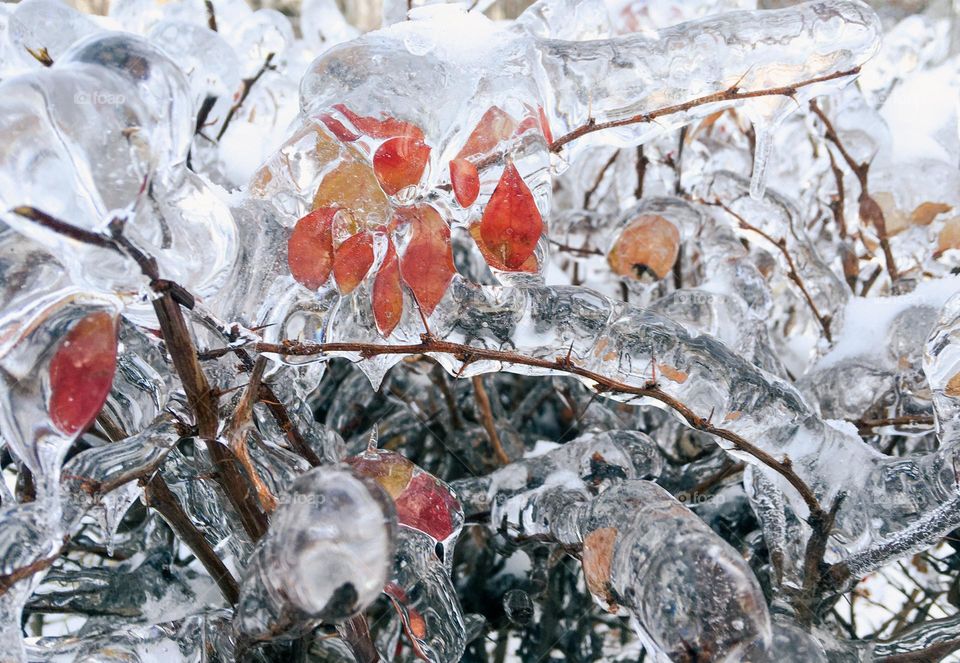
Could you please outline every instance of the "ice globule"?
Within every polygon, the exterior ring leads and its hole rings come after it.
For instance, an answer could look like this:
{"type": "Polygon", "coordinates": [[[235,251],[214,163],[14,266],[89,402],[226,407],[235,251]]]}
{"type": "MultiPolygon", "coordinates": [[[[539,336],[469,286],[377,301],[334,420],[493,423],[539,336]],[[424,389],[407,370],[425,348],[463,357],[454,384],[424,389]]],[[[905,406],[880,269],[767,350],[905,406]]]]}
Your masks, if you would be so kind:
{"type": "Polygon", "coordinates": [[[395,518],[393,504],[376,482],[363,479],[344,469],[317,467],[299,476],[280,500],[280,505],[273,515],[270,529],[259,544],[244,575],[240,600],[237,607],[236,628],[245,640],[254,641],[301,635],[290,630],[307,628],[312,620],[340,621],[354,615],[375,600],[386,582],[392,558],[395,534],[395,518]]]}
{"type": "MultiPolygon", "coordinates": [[[[104,234],[118,222],[126,239],[158,260],[160,271],[201,296],[211,295],[222,286],[236,254],[236,231],[230,211],[205,181],[184,167],[193,131],[190,117],[194,110],[187,81],[178,67],[157,47],[134,35],[101,32],[75,43],[51,68],[5,79],[2,111],[10,129],[0,160],[3,164],[0,191],[4,222],[63,258],[74,282],[95,291],[118,295],[127,301],[128,315],[136,315],[138,302],[147,281],[130,276],[134,263],[118,251],[72,240],[11,210],[28,206],[85,230],[104,234]]],[[[151,314],[140,309],[138,319],[151,314]]]]}
{"type": "Polygon", "coordinates": [[[743,558],[688,509],[655,483],[641,480],[621,480],[593,497],[575,473],[561,471],[550,475],[542,485],[512,497],[513,507],[491,512],[491,525],[503,527],[515,537],[548,537],[565,545],[582,546],[581,561],[587,586],[599,604],[613,612],[623,609],[632,619],[645,648],[666,660],[680,660],[689,651],[710,652],[711,661],[739,661],[748,647],[768,647],[771,636],[770,618],[759,584],[743,558]]]}

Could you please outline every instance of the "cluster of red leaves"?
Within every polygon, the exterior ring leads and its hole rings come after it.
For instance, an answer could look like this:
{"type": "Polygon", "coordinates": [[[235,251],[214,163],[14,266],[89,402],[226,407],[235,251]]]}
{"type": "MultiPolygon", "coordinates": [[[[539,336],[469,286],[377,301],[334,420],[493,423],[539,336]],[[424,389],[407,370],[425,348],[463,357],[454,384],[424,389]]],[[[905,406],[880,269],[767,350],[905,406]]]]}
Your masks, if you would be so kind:
{"type": "MultiPolygon", "coordinates": [[[[443,297],[455,273],[449,226],[434,208],[426,204],[395,208],[388,224],[371,227],[358,227],[350,205],[364,198],[362,191],[342,191],[343,205],[329,200],[325,192],[322,204],[298,221],[288,241],[288,261],[292,276],[307,288],[318,289],[332,275],[341,294],[351,293],[366,277],[375,261],[374,242],[375,233],[387,234],[387,245],[372,287],[372,306],[377,327],[384,336],[389,336],[401,320],[404,306],[403,287],[410,289],[424,317],[430,316],[443,297]],[[402,256],[398,255],[392,232],[408,225],[411,237],[402,256]],[[346,234],[348,238],[338,244],[335,239],[346,234]]],[[[537,265],[534,250],[544,227],[533,196],[514,165],[508,162],[479,222],[471,226],[471,234],[488,263],[495,268],[508,271],[536,271],[537,265]]],[[[325,114],[320,118],[331,133],[344,144],[356,141],[363,135],[381,142],[373,154],[372,170],[381,190],[391,196],[421,181],[431,150],[420,127],[391,117],[379,118],[360,116],[341,104],[333,107],[356,131],[332,114],[325,114]]],[[[533,127],[549,136],[543,112],[520,123],[496,106],[486,112],[450,165],[451,183],[457,202],[464,208],[474,204],[479,194],[479,173],[475,162],[495,151],[500,143],[533,127]]],[[[327,178],[349,178],[349,167],[335,169],[327,178]]],[[[331,189],[323,181],[320,190],[331,189]]]]}
{"type": "Polygon", "coordinates": [[[105,312],[94,312],[82,318],[75,324],[58,344],[49,366],[50,382],[49,413],[54,426],[66,435],[73,435],[85,429],[99,413],[110,391],[116,366],[117,354],[116,326],[114,317],[105,312]]]}

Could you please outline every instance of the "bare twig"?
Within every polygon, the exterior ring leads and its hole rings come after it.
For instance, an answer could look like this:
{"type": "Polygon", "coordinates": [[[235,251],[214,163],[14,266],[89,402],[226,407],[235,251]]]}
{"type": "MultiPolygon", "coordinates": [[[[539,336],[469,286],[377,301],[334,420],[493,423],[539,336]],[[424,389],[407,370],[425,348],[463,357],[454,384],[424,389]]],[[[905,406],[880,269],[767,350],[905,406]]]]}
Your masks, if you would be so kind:
{"type": "Polygon", "coordinates": [[[862,435],[870,435],[874,429],[889,426],[923,426],[932,425],[935,423],[932,415],[913,414],[915,415],[904,415],[885,418],[849,420],[858,427],[858,432],[862,435]]]}
{"type": "Polygon", "coordinates": [[[614,152],[598,173],[590,189],[585,193],[583,206],[585,210],[590,208],[591,199],[598,189],[604,178],[607,172],[614,164],[619,154],[619,150],[614,150],[614,152]]]}
{"type": "Polygon", "coordinates": [[[472,378],[472,382],[474,389],[478,405],[482,416],[483,424],[491,443],[494,452],[501,464],[507,465],[511,462],[502,445],[497,431],[495,422],[489,397],[483,383],[483,376],[477,375],[472,378]]]}
{"type": "Polygon", "coordinates": [[[561,136],[550,144],[549,149],[553,152],[558,152],[567,144],[583,136],[598,131],[641,123],[649,123],[661,117],[687,111],[695,107],[713,103],[735,101],[767,96],[784,96],[794,98],[799,89],[819,83],[855,75],[860,72],[860,66],[851,69],[821,76],[788,86],[776,87],[750,91],[741,91],[737,84],[725,90],[706,95],[690,100],[626,118],[604,122],[597,122],[591,118],[586,124],[561,136]]]}
{"type": "Polygon", "coordinates": [[[159,474],[155,474],[142,482],[146,504],[157,511],[170,526],[177,535],[190,549],[211,575],[227,600],[233,605],[239,600],[239,587],[237,582],[205,538],[197,529],[163,479],[159,474]]]}
{"type": "Polygon", "coordinates": [[[214,6],[212,0],[204,0],[205,7],[207,12],[208,26],[211,31],[216,32],[218,31],[217,23],[214,6]]]}
{"type": "Polygon", "coordinates": [[[233,118],[240,109],[252,90],[253,87],[266,72],[273,69],[272,61],[275,55],[274,53],[269,53],[266,57],[264,63],[254,76],[243,80],[241,86],[239,97],[229,110],[219,131],[216,137],[217,143],[221,140],[233,118]]]}
{"type": "Polygon", "coordinates": [[[874,226],[884,255],[887,269],[892,283],[896,283],[899,276],[890,244],[883,213],[880,207],[869,193],[868,183],[870,164],[866,162],[858,163],[848,151],[840,139],[832,123],[816,102],[812,99],[809,104],[810,109],[818,118],[824,126],[825,136],[837,149],[848,166],[858,179],[861,189],[859,200],[859,209],[861,219],[874,226]]]}
{"type": "Polygon", "coordinates": [[[267,364],[266,358],[261,356],[257,359],[251,372],[250,379],[234,412],[233,417],[224,435],[229,442],[231,450],[245,471],[256,492],[261,508],[267,513],[271,513],[275,510],[277,503],[276,498],[261,477],[249,454],[248,441],[249,430],[252,426],[253,408],[260,396],[262,376],[267,364]]]}
{"type": "Polygon", "coordinates": [[[719,200],[707,204],[718,206],[735,218],[742,229],[756,233],[775,246],[784,257],[788,268],[787,276],[800,290],[807,304],[822,330],[827,341],[832,342],[832,337],[830,328],[831,318],[821,313],[797,270],[795,262],[789,251],[783,238],[775,239],[763,230],[751,224],[719,200]]]}

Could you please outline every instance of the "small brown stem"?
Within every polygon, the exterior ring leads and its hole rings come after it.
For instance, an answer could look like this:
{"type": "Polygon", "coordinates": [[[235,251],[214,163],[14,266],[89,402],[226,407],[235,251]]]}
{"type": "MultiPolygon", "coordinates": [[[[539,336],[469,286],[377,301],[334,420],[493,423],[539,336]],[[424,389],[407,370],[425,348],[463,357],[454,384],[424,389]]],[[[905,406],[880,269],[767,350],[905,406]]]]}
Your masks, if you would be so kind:
{"type": "Polygon", "coordinates": [[[379,663],[382,659],[374,643],[365,615],[360,614],[337,626],[337,630],[342,639],[347,643],[358,663],[379,663]]]}
{"type": "Polygon", "coordinates": [[[276,509],[277,500],[260,475],[250,456],[248,444],[249,430],[252,426],[253,408],[260,395],[262,376],[267,364],[266,358],[262,356],[257,359],[251,372],[250,379],[238,404],[225,434],[231,450],[245,471],[255,490],[260,506],[265,513],[271,513],[276,509]]]}
{"type": "Polygon", "coordinates": [[[614,164],[619,154],[619,150],[614,150],[614,152],[598,173],[590,189],[585,193],[583,205],[584,209],[590,209],[591,199],[598,189],[604,178],[607,172],[614,164]]]}
{"type": "Polygon", "coordinates": [[[238,112],[249,95],[253,87],[267,71],[273,69],[272,63],[275,53],[269,53],[266,57],[264,63],[254,76],[243,80],[241,84],[241,88],[239,98],[230,108],[216,137],[217,143],[221,140],[234,116],[238,112]]]}
{"type": "Polygon", "coordinates": [[[822,315],[799,274],[794,260],[787,248],[785,240],[781,239],[777,240],[761,229],[747,222],[743,217],[732,210],[726,205],[718,201],[707,204],[719,206],[736,219],[742,229],[756,233],[775,246],[784,257],[788,268],[788,277],[800,290],[807,304],[822,330],[824,335],[828,342],[832,342],[832,337],[830,329],[830,317],[822,315]]]}
{"type": "Polygon", "coordinates": [[[482,415],[483,424],[492,445],[494,452],[501,464],[506,465],[510,464],[510,459],[503,448],[497,431],[495,422],[489,397],[483,383],[482,375],[472,377],[472,380],[477,402],[482,415]]]}
{"type": "Polygon", "coordinates": [[[876,230],[880,244],[884,254],[887,269],[893,285],[898,281],[899,275],[890,244],[883,213],[880,207],[869,193],[868,183],[870,164],[866,162],[862,163],[857,162],[842,143],[834,126],[815,100],[811,100],[809,104],[810,109],[818,118],[824,126],[825,136],[837,149],[848,166],[858,179],[861,189],[859,200],[860,218],[873,226],[876,230]]]}
{"type": "Polygon", "coordinates": [[[214,6],[212,0],[204,0],[207,16],[208,27],[211,31],[216,32],[218,31],[217,23],[214,6]]]}
{"type": "Polygon", "coordinates": [[[858,430],[861,435],[869,435],[874,429],[889,426],[916,425],[931,425],[935,424],[933,416],[927,415],[916,414],[914,415],[904,415],[884,418],[849,420],[852,423],[857,426],[858,430]]]}
{"type": "Polygon", "coordinates": [[[649,160],[645,155],[643,145],[637,146],[637,159],[636,164],[637,178],[637,182],[635,190],[635,196],[637,200],[641,200],[643,196],[645,174],[649,160]]]}

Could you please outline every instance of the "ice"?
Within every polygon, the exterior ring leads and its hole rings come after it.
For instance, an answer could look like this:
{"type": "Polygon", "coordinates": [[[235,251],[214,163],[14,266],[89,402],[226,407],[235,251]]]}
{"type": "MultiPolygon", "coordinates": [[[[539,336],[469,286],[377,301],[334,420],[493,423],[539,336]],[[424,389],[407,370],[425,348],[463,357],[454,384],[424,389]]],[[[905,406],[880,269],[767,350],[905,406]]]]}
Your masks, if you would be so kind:
{"type": "Polygon", "coordinates": [[[25,0],[0,12],[0,423],[0,644],[13,660],[554,660],[626,660],[809,661],[864,661],[905,654],[920,659],[951,645],[958,495],[960,192],[955,8],[837,0],[790,3],[741,0],[539,0],[511,19],[512,3],[356,2],[312,0],[295,7],[228,0],[116,0],[97,18],[54,0],[25,0]],[[920,589],[906,613],[877,596],[868,609],[862,580],[895,568],[920,589]],[[889,606],[876,631],[855,616],[889,606]]]}
{"type": "Polygon", "coordinates": [[[362,480],[346,471],[329,468],[315,468],[300,476],[281,499],[281,504],[274,516],[270,531],[258,547],[244,577],[236,622],[238,633],[253,641],[266,640],[289,634],[290,628],[303,629],[305,620],[320,619],[339,621],[356,614],[377,597],[386,581],[394,539],[394,514],[389,499],[375,483],[362,480]]]}

